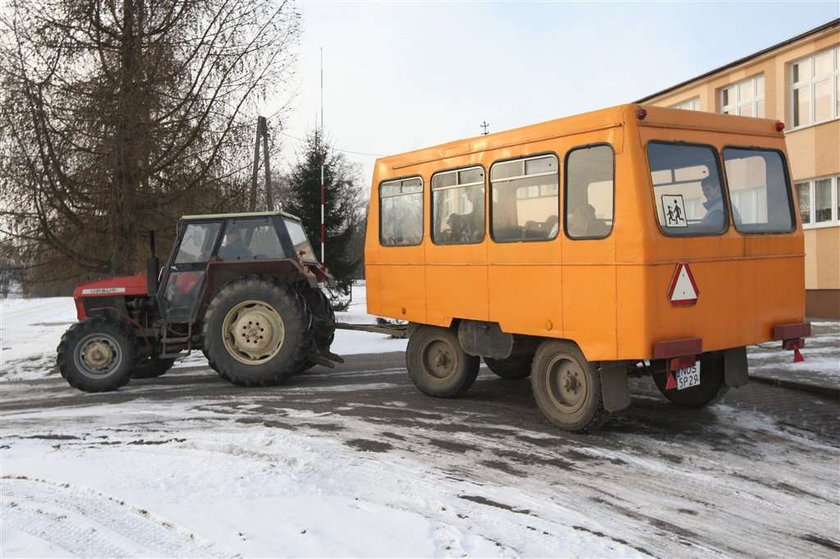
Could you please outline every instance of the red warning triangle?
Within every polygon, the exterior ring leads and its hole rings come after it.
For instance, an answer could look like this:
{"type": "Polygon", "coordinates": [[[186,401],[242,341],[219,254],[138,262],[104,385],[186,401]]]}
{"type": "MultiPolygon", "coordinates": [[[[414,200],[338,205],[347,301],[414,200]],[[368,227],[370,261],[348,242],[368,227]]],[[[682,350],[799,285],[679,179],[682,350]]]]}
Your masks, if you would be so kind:
{"type": "Polygon", "coordinates": [[[688,264],[681,263],[676,266],[668,291],[668,298],[673,305],[678,306],[686,306],[695,304],[699,296],[699,289],[688,264]]]}

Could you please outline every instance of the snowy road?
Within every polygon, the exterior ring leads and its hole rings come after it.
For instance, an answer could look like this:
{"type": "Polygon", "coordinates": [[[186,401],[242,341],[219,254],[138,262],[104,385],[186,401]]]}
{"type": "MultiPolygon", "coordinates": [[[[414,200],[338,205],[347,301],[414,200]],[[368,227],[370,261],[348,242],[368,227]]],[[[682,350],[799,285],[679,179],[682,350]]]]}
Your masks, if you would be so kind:
{"type": "Polygon", "coordinates": [[[4,383],[0,398],[2,517],[0,556],[30,555],[461,556],[836,556],[840,548],[840,434],[836,428],[840,402],[810,394],[756,383],[730,393],[719,407],[698,411],[676,410],[660,397],[648,379],[633,382],[633,408],[612,418],[599,433],[575,436],[548,427],[532,403],[528,381],[503,381],[484,369],[467,398],[457,401],[425,399],[409,383],[400,353],[353,356],[337,371],[316,369],[280,388],[236,389],[199,364],[180,368],[161,378],[135,381],[115,394],[82,395],[55,378],[4,383]]]}

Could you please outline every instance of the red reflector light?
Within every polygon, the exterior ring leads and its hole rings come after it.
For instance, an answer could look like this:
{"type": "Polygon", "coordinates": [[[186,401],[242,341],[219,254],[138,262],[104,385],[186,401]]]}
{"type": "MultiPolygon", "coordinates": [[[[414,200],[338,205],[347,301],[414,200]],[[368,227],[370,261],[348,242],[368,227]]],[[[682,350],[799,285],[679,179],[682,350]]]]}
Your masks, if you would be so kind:
{"type": "Polygon", "coordinates": [[[694,365],[696,361],[696,356],[687,356],[672,358],[670,361],[670,370],[673,371],[690,367],[694,365]]]}
{"type": "Polygon", "coordinates": [[[639,120],[643,120],[647,117],[647,113],[646,109],[642,108],[641,108],[637,110],[637,117],[639,120]]]}
{"type": "Polygon", "coordinates": [[[785,124],[782,122],[777,122],[775,126],[776,131],[778,132],[782,132],[785,128],[785,124]]]}

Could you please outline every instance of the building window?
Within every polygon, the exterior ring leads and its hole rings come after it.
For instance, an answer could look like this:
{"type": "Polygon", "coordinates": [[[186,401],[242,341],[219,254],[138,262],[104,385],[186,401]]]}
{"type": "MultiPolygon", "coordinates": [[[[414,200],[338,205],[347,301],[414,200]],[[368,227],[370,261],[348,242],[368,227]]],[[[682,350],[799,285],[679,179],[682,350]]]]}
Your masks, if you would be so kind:
{"type": "Polygon", "coordinates": [[[485,177],[483,168],[478,167],[437,173],[431,178],[432,200],[432,239],[435,244],[464,244],[481,242],[484,237],[485,177]]]}
{"type": "Polygon", "coordinates": [[[763,118],[765,114],[764,99],[764,75],[758,75],[720,89],[720,101],[721,113],[726,114],[763,118]]]}
{"type": "Polygon", "coordinates": [[[693,97],[693,98],[671,105],[670,108],[685,110],[698,111],[700,110],[699,101],[699,97],[693,97]]]}
{"type": "Polygon", "coordinates": [[[379,188],[380,202],[380,243],[385,246],[400,246],[417,245],[422,242],[423,234],[423,185],[421,177],[406,179],[382,182],[379,188]]]}
{"type": "Polygon", "coordinates": [[[791,64],[791,115],[794,128],[820,123],[840,117],[840,59],[840,46],[797,61],[791,64]]]}
{"type": "Polygon", "coordinates": [[[796,189],[799,200],[800,212],[803,224],[807,228],[826,226],[834,226],[840,224],[840,175],[805,181],[801,181],[796,184],[796,189]]]}

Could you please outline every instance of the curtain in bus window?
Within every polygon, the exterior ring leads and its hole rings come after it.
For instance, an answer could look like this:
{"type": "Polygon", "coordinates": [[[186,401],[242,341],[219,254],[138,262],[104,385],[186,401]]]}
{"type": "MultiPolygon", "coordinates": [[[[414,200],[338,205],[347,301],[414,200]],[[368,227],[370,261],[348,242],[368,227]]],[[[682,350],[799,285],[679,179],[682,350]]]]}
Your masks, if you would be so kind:
{"type": "Polygon", "coordinates": [[[782,157],[779,152],[769,150],[726,148],[724,154],[726,172],[735,225],[739,231],[761,233],[786,232],[793,229],[793,218],[790,191],[782,157]]]}
{"type": "Polygon", "coordinates": [[[708,146],[654,142],[648,144],[648,156],[658,221],[663,231],[668,235],[681,236],[719,234],[726,229],[728,222],[728,210],[718,170],[717,152],[708,146]]]}

